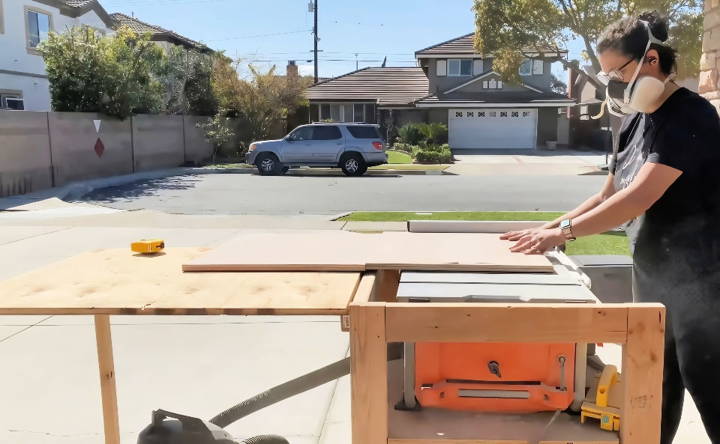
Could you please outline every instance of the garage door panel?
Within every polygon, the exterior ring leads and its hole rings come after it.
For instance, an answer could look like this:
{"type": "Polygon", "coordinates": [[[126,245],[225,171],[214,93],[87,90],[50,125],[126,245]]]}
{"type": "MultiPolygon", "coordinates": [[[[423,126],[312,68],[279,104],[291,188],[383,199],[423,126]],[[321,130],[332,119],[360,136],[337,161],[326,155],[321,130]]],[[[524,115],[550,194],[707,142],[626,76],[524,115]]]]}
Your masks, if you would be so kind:
{"type": "Polygon", "coordinates": [[[537,121],[537,113],[535,109],[450,109],[449,114],[449,142],[452,149],[531,149],[536,147],[537,121]]]}

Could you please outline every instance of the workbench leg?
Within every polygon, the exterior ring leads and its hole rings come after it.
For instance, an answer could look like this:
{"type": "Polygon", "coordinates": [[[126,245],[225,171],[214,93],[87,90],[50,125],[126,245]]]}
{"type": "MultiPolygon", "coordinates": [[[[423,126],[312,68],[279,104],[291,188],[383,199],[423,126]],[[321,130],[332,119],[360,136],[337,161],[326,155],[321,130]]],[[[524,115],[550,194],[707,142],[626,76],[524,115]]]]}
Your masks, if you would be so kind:
{"type": "Polygon", "coordinates": [[[633,307],[628,309],[628,329],[627,342],[623,345],[622,367],[622,376],[624,389],[623,402],[620,424],[620,444],[658,444],[660,440],[662,401],[662,390],[664,347],[665,308],[655,307],[633,307]]]}
{"type": "Polygon", "coordinates": [[[350,307],[351,373],[352,444],[387,444],[388,433],[387,346],[385,339],[385,304],[371,304],[350,307]]]}
{"type": "Polygon", "coordinates": [[[98,358],[102,401],[104,428],[105,444],[120,444],[119,422],[115,378],[111,331],[109,315],[95,315],[94,317],[98,358]]]}

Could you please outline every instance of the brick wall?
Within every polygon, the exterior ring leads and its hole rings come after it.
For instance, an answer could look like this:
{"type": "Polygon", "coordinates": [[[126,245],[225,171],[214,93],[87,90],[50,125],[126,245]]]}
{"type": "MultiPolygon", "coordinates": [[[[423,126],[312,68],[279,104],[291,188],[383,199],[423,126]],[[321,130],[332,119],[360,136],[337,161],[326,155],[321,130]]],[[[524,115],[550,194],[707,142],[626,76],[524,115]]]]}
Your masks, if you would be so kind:
{"type": "Polygon", "coordinates": [[[700,64],[699,93],[709,100],[710,100],[720,113],[720,9],[720,0],[705,0],[705,6],[703,50],[700,64]]]}

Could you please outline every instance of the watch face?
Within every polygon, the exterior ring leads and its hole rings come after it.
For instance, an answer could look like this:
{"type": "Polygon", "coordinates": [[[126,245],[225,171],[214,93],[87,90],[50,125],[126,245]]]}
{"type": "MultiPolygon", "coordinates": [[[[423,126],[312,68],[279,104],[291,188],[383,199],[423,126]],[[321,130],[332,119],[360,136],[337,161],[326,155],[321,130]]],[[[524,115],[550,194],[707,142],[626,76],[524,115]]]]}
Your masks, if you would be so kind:
{"type": "Polygon", "coordinates": [[[568,220],[563,220],[560,225],[560,226],[562,229],[569,228],[570,226],[570,221],[568,220]]]}

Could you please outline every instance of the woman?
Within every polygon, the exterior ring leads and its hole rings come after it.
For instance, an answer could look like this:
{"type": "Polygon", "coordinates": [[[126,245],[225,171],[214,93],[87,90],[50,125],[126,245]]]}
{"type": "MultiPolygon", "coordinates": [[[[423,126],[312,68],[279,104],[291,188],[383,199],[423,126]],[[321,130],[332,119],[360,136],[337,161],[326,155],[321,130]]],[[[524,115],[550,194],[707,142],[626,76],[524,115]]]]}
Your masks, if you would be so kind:
{"type": "Polygon", "coordinates": [[[539,254],[576,237],[601,233],[626,223],[626,231],[631,241],[634,264],[634,300],[641,302],[662,302],[667,308],[666,343],[663,393],[662,444],[671,444],[680,422],[685,388],[692,395],[712,443],[720,444],[720,121],[716,110],[702,97],[671,82],[676,52],[664,43],[668,35],[668,22],[655,12],[622,19],[609,26],[600,37],[597,49],[602,70],[598,77],[607,87],[607,108],[613,114],[625,114],[619,135],[618,152],[614,155],[607,181],[601,191],[562,217],[538,229],[506,233],[502,237],[516,242],[511,249],[516,252],[539,254]]]}

